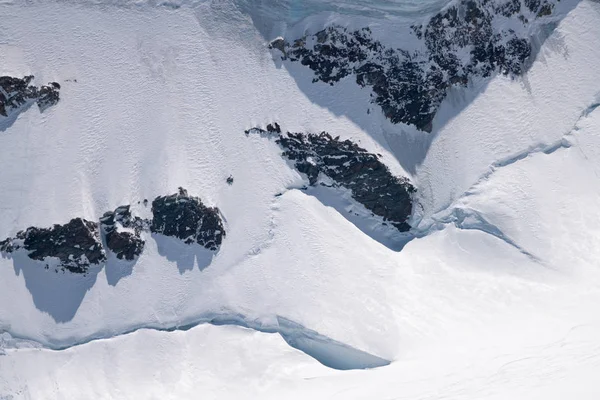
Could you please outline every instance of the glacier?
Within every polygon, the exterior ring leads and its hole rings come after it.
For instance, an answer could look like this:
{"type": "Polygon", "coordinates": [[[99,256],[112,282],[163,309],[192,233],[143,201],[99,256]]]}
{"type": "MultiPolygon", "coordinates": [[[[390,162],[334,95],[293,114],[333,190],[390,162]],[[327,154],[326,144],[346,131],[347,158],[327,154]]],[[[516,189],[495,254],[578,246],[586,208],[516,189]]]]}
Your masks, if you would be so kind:
{"type": "Polygon", "coordinates": [[[113,257],[87,277],[45,271],[26,257],[0,260],[0,398],[227,398],[526,399],[598,399],[600,274],[598,270],[600,84],[600,7],[596,1],[564,1],[565,13],[538,43],[535,57],[524,76],[512,78],[496,74],[450,90],[439,110],[430,135],[409,125],[394,124],[370,108],[370,93],[348,78],[333,86],[313,80],[313,72],[299,64],[280,62],[267,47],[279,35],[292,37],[337,23],[351,27],[369,24],[375,35],[391,45],[403,40],[400,34],[411,22],[424,21],[449,2],[271,2],[103,0],[28,1],[0,0],[0,76],[35,76],[35,85],[60,82],[60,102],[41,113],[34,107],[22,112],[0,136],[0,238],[13,236],[20,228],[64,223],[77,216],[96,221],[107,211],[128,203],[143,219],[148,210],[137,203],[185,187],[222,212],[228,233],[218,253],[209,255],[170,240],[147,240],[141,257],[132,263],[113,257]],[[409,177],[417,188],[410,241],[371,230],[366,219],[345,216],[357,206],[326,193],[299,190],[307,180],[284,160],[276,143],[243,132],[276,121],[289,132],[327,132],[355,142],[375,155],[396,175],[409,177]],[[355,354],[372,355],[381,366],[361,362],[341,365],[355,354]],[[352,349],[349,356],[328,342],[352,349]]]}

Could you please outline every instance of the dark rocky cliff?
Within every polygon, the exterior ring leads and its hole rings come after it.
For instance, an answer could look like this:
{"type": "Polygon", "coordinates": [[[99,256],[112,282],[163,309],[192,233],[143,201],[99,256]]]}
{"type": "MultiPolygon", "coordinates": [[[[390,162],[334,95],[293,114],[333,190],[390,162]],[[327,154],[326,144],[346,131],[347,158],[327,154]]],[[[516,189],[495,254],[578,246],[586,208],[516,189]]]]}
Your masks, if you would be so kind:
{"type": "Polygon", "coordinates": [[[0,116],[8,117],[12,113],[17,111],[30,102],[35,102],[41,112],[58,103],[60,86],[56,81],[40,87],[31,85],[34,76],[27,76],[23,78],[19,78],[7,76],[0,76],[0,116]]]}
{"type": "Polygon", "coordinates": [[[418,129],[431,132],[433,120],[450,86],[465,86],[474,77],[488,77],[495,72],[514,77],[521,75],[532,52],[532,37],[529,29],[533,21],[549,19],[558,0],[507,0],[503,1],[483,0],[462,0],[435,15],[424,25],[413,25],[411,33],[420,44],[416,50],[387,47],[373,37],[371,29],[367,27],[357,30],[349,30],[341,26],[333,25],[312,35],[304,36],[291,41],[280,38],[271,42],[270,47],[279,51],[283,59],[293,62],[299,62],[314,71],[315,76],[313,82],[321,81],[333,85],[342,79],[352,75],[359,86],[372,88],[372,102],[380,106],[384,115],[394,123],[414,124],[418,129]]]}

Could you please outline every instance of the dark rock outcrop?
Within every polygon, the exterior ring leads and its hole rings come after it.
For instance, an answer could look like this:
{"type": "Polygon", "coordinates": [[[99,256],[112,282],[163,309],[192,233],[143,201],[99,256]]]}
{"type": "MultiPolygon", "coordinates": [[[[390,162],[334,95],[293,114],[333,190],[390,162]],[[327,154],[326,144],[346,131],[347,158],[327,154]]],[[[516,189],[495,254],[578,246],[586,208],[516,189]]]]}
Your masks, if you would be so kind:
{"type": "Polygon", "coordinates": [[[23,249],[27,251],[29,258],[46,262],[46,266],[50,267],[52,257],[58,259],[58,268],[75,273],[87,273],[91,265],[96,265],[106,261],[106,254],[101,238],[101,232],[104,237],[106,248],[114,253],[118,259],[134,260],[143,252],[146,243],[141,236],[142,232],[148,231],[178,238],[188,244],[195,242],[213,251],[218,250],[226,233],[218,208],[207,207],[196,197],[189,196],[185,189],[180,188],[178,193],[168,196],[159,196],[152,203],[153,220],[144,219],[132,215],[129,205],[121,206],[113,211],[106,212],[100,219],[100,224],[80,218],[73,219],[65,225],[55,225],[51,228],[43,228],[31,227],[17,233],[15,237],[0,241],[0,253],[8,254],[23,249]]]}
{"type": "Polygon", "coordinates": [[[87,273],[91,265],[97,265],[107,260],[101,241],[97,223],[80,218],[75,218],[66,224],[62,225],[57,224],[50,228],[40,228],[32,227],[17,233],[15,238],[10,238],[0,242],[0,251],[8,253],[21,249],[28,251],[29,258],[46,262],[48,267],[50,262],[49,258],[55,258],[59,260],[58,267],[76,273],[87,273]]]}
{"type": "Polygon", "coordinates": [[[141,237],[141,232],[149,228],[150,222],[137,217],[133,217],[130,210],[130,205],[118,207],[115,211],[106,212],[100,219],[102,230],[105,236],[106,246],[120,259],[133,260],[141,254],[144,248],[145,242],[141,237]]]}
{"type": "MultiPolygon", "coordinates": [[[[375,215],[379,216],[402,232],[408,231],[411,227],[407,222],[412,213],[412,195],[416,190],[407,178],[393,176],[388,167],[379,160],[378,155],[370,153],[349,140],[341,140],[325,132],[318,134],[288,133],[277,137],[276,141],[284,150],[282,156],[293,162],[296,169],[307,176],[310,186],[318,183],[320,174],[324,175],[330,179],[335,187],[342,187],[350,190],[354,199],[375,215]]],[[[256,128],[247,132],[251,133],[263,133],[262,129],[256,128]]]]}
{"type": "Polygon", "coordinates": [[[279,124],[275,122],[276,123],[268,124],[266,128],[267,132],[272,133],[277,133],[277,134],[281,133],[281,129],[279,124]]]}
{"type": "Polygon", "coordinates": [[[271,41],[270,48],[280,50],[283,59],[301,63],[314,71],[315,75],[313,82],[321,81],[332,85],[350,75],[354,75],[357,84],[363,87],[369,86],[373,92],[372,101],[381,107],[385,116],[394,123],[411,124],[424,131],[431,131],[434,117],[449,88],[456,85],[465,86],[474,77],[488,77],[495,72],[514,77],[521,75],[532,52],[530,26],[533,20],[548,18],[553,14],[555,0],[525,0],[525,8],[519,0],[492,1],[488,0],[462,0],[433,16],[426,24],[413,26],[411,32],[420,44],[415,51],[388,47],[373,38],[369,28],[352,31],[340,26],[333,25],[313,35],[305,36],[290,43],[281,38],[271,41]],[[515,19],[510,23],[503,23],[506,18],[515,19]]]}
{"type": "Polygon", "coordinates": [[[173,195],[157,197],[152,203],[153,220],[150,228],[152,232],[178,238],[188,244],[195,242],[206,248],[214,251],[219,248],[225,235],[225,231],[220,214],[218,209],[205,206],[199,198],[190,196],[185,189],[179,187],[179,192],[173,195]]]}
{"type": "Polygon", "coordinates": [[[58,103],[59,99],[59,95],[60,85],[55,82],[38,87],[31,85],[34,76],[27,76],[23,78],[18,78],[6,76],[0,77],[0,115],[5,117],[24,106],[30,102],[36,102],[41,113],[48,108],[58,103]]]}

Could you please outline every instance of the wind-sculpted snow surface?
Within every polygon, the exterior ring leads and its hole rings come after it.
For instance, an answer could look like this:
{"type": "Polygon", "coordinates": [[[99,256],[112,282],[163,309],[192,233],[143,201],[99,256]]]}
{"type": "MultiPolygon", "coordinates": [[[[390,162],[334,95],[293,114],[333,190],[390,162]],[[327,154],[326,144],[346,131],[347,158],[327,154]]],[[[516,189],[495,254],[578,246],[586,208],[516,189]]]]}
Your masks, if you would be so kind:
{"type": "Polygon", "coordinates": [[[426,23],[412,26],[407,35],[408,47],[402,48],[389,47],[373,37],[371,29],[367,27],[357,30],[351,30],[339,25],[332,25],[314,34],[301,37],[289,42],[282,38],[271,41],[270,48],[279,50],[285,59],[307,66],[316,73],[313,82],[321,81],[332,85],[353,74],[357,84],[362,87],[370,87],[373,91],[372,102],[380,106],[385,116],[393,123],[411,124],[424,131],[431,132],[433,120],[449,89],[454,86],[465,86],[475,78],[488,78],[496,72],[512,77],[520,76],[524,72],[532,54],[533,43],[543,26],[553,21],[553,13],[557,0],[527,0],[524,5],[520,0],[497,1],[485,0],[462,0],[435,15],[426,23]]]}
{"type": "MultiPolygon", "coordinates": [[[[56,80],[62,84],[60,104],[44,113],[22,112],[0,139],[0,237],[14,237],[19,229],[65,224],[75,216],[93,222],[112,209],[99,230],[107,261],[85,274],[49,272],[22,249],[0,258],[0,389],[0,398],[84,399],[161,398],[337,399],[598,400],[600,361],[597,306],[600,302],[599,121],[597,111],[579,122],[566,147],[552,151],[600,93],[600,3],[561,0],[549,16],[528,19],[532,35],[543,21],[561,21],[526,61],[527,73],[516,79],[494,72],[487,78],[473,76],[473,84],[453,86],[437,111],[431,136],[384,118],[374,104],[367,115],[370,88],[356,85],[354,72],[333,85],[311,81],[315,72],[297,62],[274,62],[265,42],[280,35],[291,41],[335,25],[353,32],[367,26],[384,48],[427,51],[424,40],[399,31],[430,22],[421,15],[410,21],[329,13],[310,16],[296,24],[258,29],[261,20],[242,13],[233,0],[182,2],[179,9],[161,1],[76,0],[46,1],[0,0],[3,74],[21,77],[34,71],[40,83],[56,80]],[[407,177],[416,189],[408,233],[388,226],[396,235],[414,238],[401,248],[367,233],[350,215],[374,225],[384,222],[356,201],[347,187],[329,188],[335,181],[321,171],[315,187],[275,142],[278,125],[285,132],[328,132],[340,138],[335,150],[345,152],[346,139],[377,158],[396,177],[407,177]],[[126,220],[152,220],[152,199],[172,196],[182,185],[207,208],[218,206],[227,235],[216,253],[199,245],[193,227],[178,221],[169,237],[142,229],[143,251],[136,256],[136,229],[126,220]],[[375,366],[365,354],[377,356],[380,367],[366,371],[334,371],[286,344],[278,335],[258,332],[279,331],[299,348],[333,366],[375,366]],[[258,135],[243,136],[243,130],[271,121],[271,142],[258,135]],[[109,243],[103,231],[132,234],[109,243]]],[[[326,161],[318,134],[314,141],[288,138],[299,159],[326,161]]],[[[525,27],[517,17],[495,16],[493,29],[514,29],[519,38],[525,27]]],[[[467,66],[470,50],[458,58],[467,66]]]]}
{"type": "Polygon", "coordinates": [[[410,227],[408,221],[412,213],[413,203],[412,196],[417,190],[407,178],[394,176],[386,165],[379,160],[381,155],[373,154],[349,140],[340,140],[339,136],[334,138],[327,131],[317,134],[293,133],[289,132],[280,135],[281,131],[279,124],[268,125],[266,131],[259,128],[248,129],[246,133],[252,133],[277,135],[275,142],[284,149],[282,156],[291,161],[297,170],[306,175],[311,186],[318,185],[350,189],[353,199],[375,215],[383,218],[384,223],[389,223],[401,232],[409,231],[410,227]],[[319,182],[320,177],[331,182],[319,182]]]}

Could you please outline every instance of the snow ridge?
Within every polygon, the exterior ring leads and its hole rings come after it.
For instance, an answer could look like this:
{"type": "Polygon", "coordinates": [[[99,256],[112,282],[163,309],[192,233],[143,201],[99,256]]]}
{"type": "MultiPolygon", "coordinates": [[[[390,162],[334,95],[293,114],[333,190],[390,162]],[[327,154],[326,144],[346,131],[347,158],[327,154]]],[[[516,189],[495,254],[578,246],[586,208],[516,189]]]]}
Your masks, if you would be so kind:
{"type": "Polygon", "coordinates": [[[31,338],[15,335],[9,330],[2,331],[4,340],[0,341],[0,345],[4,344],[5,348],[18,347],[18,343],[25,343],[30,347],[41,347],[59,351],[71,348],[95,341],[108,339],[129,334],[143,329],[159,331],[186,331],[202,324],[225,325],[231,325],[243,327],[265,333],[278,333],[290,346],[307,354],[326,366],[334,369],[345,370],[375,368],[387,365],[391,362],[327,337],[281,316],[276,316],[275,321],[268,323],[249,319],[242,314],[229,312],[204,314],[194,321],[188,322],[174,326],[143,325],[134,327],[127,331],[116,335],[109,332],[104,332],[89,338],[68,344],[62,343],[41,342],[31,338]],[[5,337],[8,333],[10,340],[5,337]]]}
{"type": "Polygon", "coordinates": [[[496,161],[478,178],[472,186],[447,207],[437,212],[428,219],[416,223],[414,233],[416,238],[423,238],[435,231],[443,230],[449,224],[453,224],[460,229],[478,230],[495,237],[513,247],[533,261],[544,264],[540,258],[520,246],[497,227],[491,223],[478,211],[460,205],[462,200],[476,193],[478,187],[500,169],[507,167],[538,154],[550,155],[562,149],[568,149],[573,146],[572,137],[578,129],[579,122],[599,107],[600,103],[596,101],[589,106],[585,108],[571,129],[560,139],[550,144],[542,143],[531,146],[524,150],[496,161]]]}

